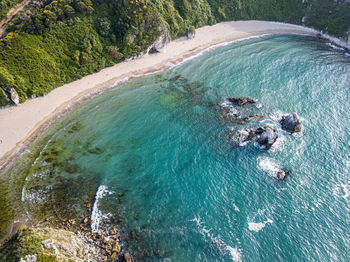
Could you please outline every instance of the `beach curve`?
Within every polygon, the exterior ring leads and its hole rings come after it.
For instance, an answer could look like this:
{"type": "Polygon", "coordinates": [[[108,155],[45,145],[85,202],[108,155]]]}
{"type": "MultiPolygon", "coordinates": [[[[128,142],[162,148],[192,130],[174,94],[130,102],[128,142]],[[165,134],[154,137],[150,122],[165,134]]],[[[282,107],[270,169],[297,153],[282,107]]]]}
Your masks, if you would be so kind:
{"type": "Polygon", "coordinates": [[[117,86],[118,84],[137,77],[167,69],[200,54],[204,51],[222,44],[245,39],[264,35],[283,34],[294,34],[315,35],[318,33],[311,29],[296,25],[272,22],[249,20],[251,21],[244,21],[224,22],[210,26],[206,26],[196,30],[196,38],[188,40],[184,37],[171,41],[166,47],[166,52],[159,53],[145,56],[139,59],[129,60],[104,69],[99,72],[87,76],[81,79],[64,85],[53,90],[45,96],[28,100],[18,106],[7,107],[0,109],[0,171],[6,168],[26,146],[29,143],[39,135],[59,117],[83,102],[108,89],[117,86]]]}

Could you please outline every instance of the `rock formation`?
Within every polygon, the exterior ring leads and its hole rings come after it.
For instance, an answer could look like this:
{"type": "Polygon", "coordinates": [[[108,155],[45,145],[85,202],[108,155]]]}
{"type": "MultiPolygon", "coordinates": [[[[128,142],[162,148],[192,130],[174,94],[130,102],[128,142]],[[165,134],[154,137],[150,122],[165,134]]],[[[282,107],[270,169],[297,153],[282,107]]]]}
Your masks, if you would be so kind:
{"type": "Polygon", "coordinates": [[[10,97],[14,104],[18,105],[19,103],[19,97],[15,89],[14,88],[10,88],[10,97]]]}
{"type": "Polygon", "coordinates": [[[248,103],[251,104],[257,103],[257,100],[247,97],[243,97],[237,98],[230,97],[226,99],[228,100],[228,101],[238,106],[243,106],[248,103]]]}
{"type": "Polygon", "coordinates": [[[159,29],[161,32],[161,33],[157,40],[149,47],[148,52],[150,54],[155,53],[164,52],[166,44],[170,41],[170,38],[167,30],[165,26],[160,26],[159,29]]]}
{"type": "Polygon", "coordinates": [[[301,123],[299,118],[297,114],[295,113],[284,116],[283,116],[280,122],[282,129],[288,132],[292,133],[301,131],[301,123]]]}
{"type": "Polygon", "coordinates": [[[286,176],[290,174],[290,171],[286,169],[280,169],[279,171],[278,169],[276,176],[278,180],[283,180],[287,177],[286,176]]]}
{"type": "Polygon", "coordinates": [[[272,127],[269,126],[265,127],[260,127],[256,129],[255,134],[257,137],[257,143],[261,146],[265,146],[267,150],[270,149],[273,144],[274,144],[278,137],[277,129],[276,127],[272,127]]]}
{"type": "Polygon", "coordinates": [[[187,34],[187,39],[189,40],[194,38],[196,33],[195,34],[195,30],[192,26],[190,27],[189,28],[187,34]]]}

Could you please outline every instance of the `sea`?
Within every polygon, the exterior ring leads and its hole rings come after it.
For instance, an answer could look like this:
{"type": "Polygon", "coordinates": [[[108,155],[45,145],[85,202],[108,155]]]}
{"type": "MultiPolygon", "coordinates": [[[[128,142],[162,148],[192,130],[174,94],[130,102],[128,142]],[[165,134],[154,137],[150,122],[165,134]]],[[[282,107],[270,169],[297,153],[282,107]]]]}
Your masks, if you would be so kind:
{"type": "Polygon", "coordinates": [[[117,86],[84,103],[58,120],[29,147],[21,155],[14,165],[6,173],[19,216],[24,214],[34,221],[53,216],[60,220],[89,218],[91,231],[102,232],[117,226],[123,250],[127,250],[138,261],[349,261],[350,251],[350,54],[315,37],[295,35],[274,35],[242,40],[209,50],[171,69],[135,79],[117,86]],[[249,131],[266,126],[275,126],[279,137],[269,150],[255,142],[242,140],[249,131]],[[281,128],[280,119],[291,113],[298,114],[302,127],[301,132],[289,133],[281,128]],[[228,103],[228,98],[250,97],[258,101],[240,106],[228,103]],[[289,173],[283,181],[276,178],[279,169],[289,169],[289,173]],[[92,207],[91,212],[86,209],[87,202],[92,207]]]}

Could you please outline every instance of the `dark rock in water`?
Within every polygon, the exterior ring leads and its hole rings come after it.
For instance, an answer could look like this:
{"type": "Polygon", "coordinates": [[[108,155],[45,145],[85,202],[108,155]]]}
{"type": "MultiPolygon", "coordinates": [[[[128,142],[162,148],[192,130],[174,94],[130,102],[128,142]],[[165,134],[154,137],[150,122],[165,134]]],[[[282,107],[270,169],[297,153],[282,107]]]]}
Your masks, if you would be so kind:
{"type": "Polygon", "coordinates": [[[287,177],[286,176],[290,174],[290,171],[286,169],[280,169],[277,173],[277,179],[279,180],[283,180],[287,177]]]}
{"type": "Polygon", "coordinates": [[[245,129],[239,133],[239,138],[241,142],[245,142],[252,141],[255,136],[255,132],[253,130],[249,129],[245,129]]]}
{"type": "Polygon", "coordinates": [[[228,98],[227,99],[227,100],[234,104],[238,106],[243,106],[248,103],[252,104],[257,103],[257,100],[247,97],[243,97],[237,98],[230,97],[228,98]]]}
{"type": "Polygon", "coordinates": [[[121,192],[117,195],[120,197],[124,196],[126,194],[123,192],[121,192]]]}
{"type": "Polygon", "coordinates": [[[187,34],[187,39],[193,39],[195,36],[195,29],[193,27],[189,27],[187,34]]]}
{"type": "Polygon", "coordinates": [[[281,121],[280,122],[282,129],[288,132],[292,133],[301,131],[301,123],[299,118],[297,114],[295,113],[284,116],[283,116],[281,121]]]}
{"type": "Polygon", "coordinates": [[[260,146],[265,146],[267,150],[270,149],[273,144],[274,144],[278,137],[278,135],[276,127],[267,127],[261,128],[260,126],[255,132],[255,133],[257,136],[257,141],[260,146]]]}
{"type": "Polygon", "coordinates": [[[97,154],[99,153],[98,150],[94,149],[96,148],[91,148],[88,150],[90,152],[88,153],[97,154]]]}
{"type": "Polygon", "coordinates": [[[76,173],[78,171],[78,167],[76,166],[69,166],[67,167],[66,167],[65,171],[72,174],[72,173],[76,173]]]}

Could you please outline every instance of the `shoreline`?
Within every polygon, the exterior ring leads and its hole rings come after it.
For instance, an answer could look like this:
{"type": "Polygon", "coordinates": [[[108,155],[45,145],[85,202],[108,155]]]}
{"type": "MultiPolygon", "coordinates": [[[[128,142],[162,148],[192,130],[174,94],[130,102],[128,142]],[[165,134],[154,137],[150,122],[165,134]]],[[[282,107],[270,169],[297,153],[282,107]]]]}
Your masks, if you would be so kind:
{"type": "Polygon", "coordinates": [[[152,55],[148,54],[138,59],[125,61],[104,69],[97,73],[92,74],[75,81],[54,89],[45,96],[28,100],[21,105],[7,107],[0,109],[0,171],[5,170],[23,151],[31,143],[39,136],[53,123],[62,116],[71,111],[81,104],[111,88],[115,88],[120,84],[143,76],[167,70],[196,57],[212,49],[238,41],[254,37],[282,34],[291,34],[317,36],[317,31],[300,26],[289,24],[251,20],[247,21],[224,22],[196,29],[196,38],[189,40],[184,37],[169,42],[165,47],[166,51],[152,55]]]}

